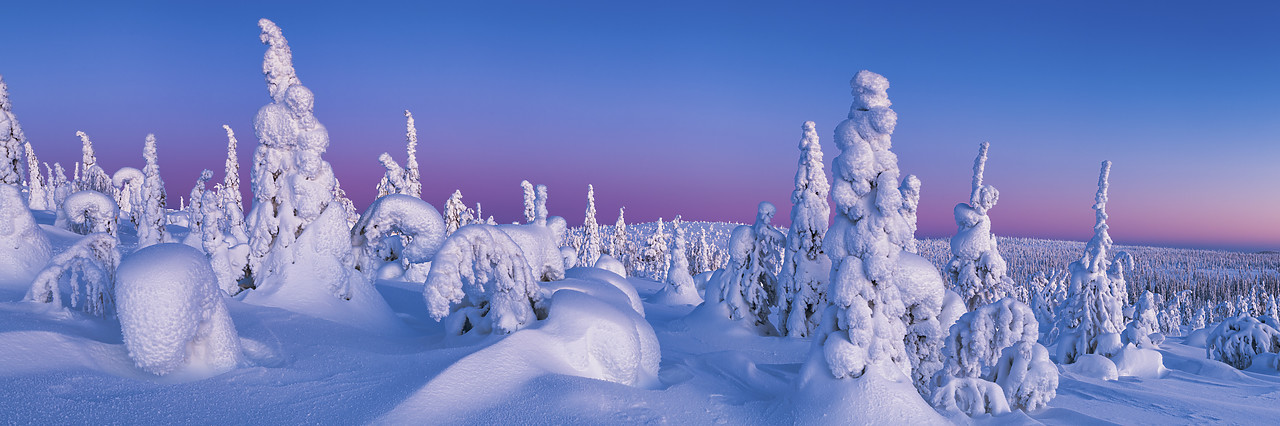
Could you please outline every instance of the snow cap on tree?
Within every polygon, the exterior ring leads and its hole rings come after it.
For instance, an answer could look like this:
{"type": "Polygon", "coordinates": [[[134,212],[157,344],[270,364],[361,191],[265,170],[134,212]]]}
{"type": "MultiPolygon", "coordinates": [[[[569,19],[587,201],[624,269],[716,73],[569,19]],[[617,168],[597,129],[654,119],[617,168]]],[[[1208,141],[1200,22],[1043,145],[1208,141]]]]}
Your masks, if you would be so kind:
{"type": "Polygon", "coordinates": [[[292,86],[301,85],[292,63],[291,50],[279,27],[271,21],[265,18],[259,20],[259,26],[261,30],[260,38],[261,42],[269,46],[264,56],[263,71],[267,81],[271,97],[276,102],[284,102],[286,91],[292,86]]]}

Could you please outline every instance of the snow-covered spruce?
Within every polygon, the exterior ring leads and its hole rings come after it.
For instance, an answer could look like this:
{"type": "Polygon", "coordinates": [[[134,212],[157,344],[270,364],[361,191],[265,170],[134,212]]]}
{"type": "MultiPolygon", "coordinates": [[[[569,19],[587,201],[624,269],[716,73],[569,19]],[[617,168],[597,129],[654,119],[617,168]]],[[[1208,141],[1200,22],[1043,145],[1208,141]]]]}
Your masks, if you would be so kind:
{"type": "Polygon", "coordinates": [[[940,409],[960,411],[970,415],[986,412],[995,414],[1006,408],[1037,409],[1055,396],[1058,378],[1057,369],[1048,358],[1047,350],[1036,341],[1039,328],[1033,311],[1027,305],[1007,297],[965,314],[952,326],[945,347],[946,365],[936,379],[938,387],[933,393],[933,404],[940,409]],[[975,383],[983,380],[999,385],[1000,395],[989,394],[990,385],[975,383]]]}
{"type": "Polygon", "coordinates": [[[101,232],[116,236],[118,226],[117,222],[118,208],[115,202],[110,196],[94,190],[82,190],[67,197],[59,214],[58,221],[71,231],[84,235],[101,232]]]}
{"type": "Polygon", "coordinates": [[[1007,264],[998,251],[996,239],[991,232],[991,224],[987,212],[996,205],[999,193],[992,185],[983,185],[983,175],[989,144],[983,141],[974,163],[971,197],[968,204],[960,203],[954,207],[955,218],[958,229],[956,235],[952,237],[950,246],[953,257],[946,268],[952,284],[966,301],[966,306],[971,310],[998,300],[1006,296],[1014,286],[1013,280],[1007,274],[1007,264]]]}
{"type": "Polygon", "coordinates": [[[202,209],[201,214],[204,225],[201,230],[201,242],[202,248],[209,258],[211,266],[217,278],[218,287],[229,296],[238,294],[242,289],[239,282],[245,278],[248,259],[248,245],[243,243],[233,245],[226,240],[227,235],[224,231],[226,224],[225,210],[219,204],[225,197],[217,191],[208,191],[203,194],[202,209]]]}
{"type": "Polygon", "coordinates": [[[82,167],[80,175],[74,183],[74,187],[75,191],[91,190],[100,192],[109,195],[113,195],[114,188],[112,185],[112,180],[97,162],[96,155],[92,143],[87,134],[81,131],[77,131],[76,134],[82,141],[82,159],[80,166],[82,167]]]}
{"type": "Polygon", "coordinates": [[[29,141],[23,143],[28,171],[28,178],[27,182],[28,192],[28,207],[32,210],[48,210],[48,192],[47,183],[39,171],[39,161],[29,141]]]}
{"type": "Polygon", "coordinates": [[[695,305],[702,302],[702,298],[699,294],[696,284],[690,273],[689,263],[686,254],[686,248],[685,229],[681,226],[680,215],[672,221],[673,237],[670,247],[670,264],[666,275],[665,286],[654,297],[653,302],[670,305],[695,305]]]}
{"type": "Polygon", "coordinates": [[[243,208],[243,202],[240,190],[239,163],[237,152],[238,141],[232,129],[227,125],[222,125],[228,136],[228,150],[225,162],[224,179],[220,196],[220,204],[225,220],[222,230],[232,237],[236,244],[245,244],[249,242],[243,208]]]}
{"type": "Polygon", "coordinates": [[[406,123],[406,135],[407,145],[406,147],[407,159],[405,167],[406,179],[406,186],[404,194],[417,198],[421,198],[422,185],[421,180],[421,173],[416,155],[418,142],[416,126],[411,112],[405,109],[406,123]]]}
{"type": "Polygon", "coordinates": [[[609,255],[624,265],[627,265],[631,254],[631,242],[627,234],[627,226],[625,220],[625,207],[620,207],[618,215],[614,228],[614,232],[609,245],[609,255]]]}
{"type": "Polygon", "coordinates": [[[536,217],[536,212],[535,201],[536,197],[533,184],[526,180],[522,180],[521,185],[522,190],[525,222],[528,223],[533,223],[536,217]]]}
{"type": "Polygon", "coordinates": [[[451,234],[460,228],[473,222],[474,216],[466,206],[462,200],[462,195],[460,190],[456,190],[445,203],[444,206],[443,218],[446,228],[447,234],[451,234]]]}
{"type": "Polygon", "coordinates": [[[31,282],[34,277],[47,263],[51,255],[51,246],[46,236],[39,228],[18,187],[7,184],[0,184],[0,286],[21,288],[31,282]]]}
{"type": "Polygon", "coordinates": [[[1131,344],[1140,349],[1149,349],[1158,348],[1164,337],[1160,332],[1160,326],[1157,315],[1155,296],[1151,291],[1145,291],[1134,306],[1133,318],[1126,326],[1122,333],[1122,343],[1131,344]]]}
{"type": "Polygon", "coordinates": [[[138,240],[137,248],[141,249],[147,246],[166,242],[170,239],[166,231],[166,214],[165,210],[166,194],[163,181],[160,176],[156,148],[156,140],[153,134],[148,134],[145,141],[143,154],[146,164],[143,170],[144,178],[140,196],[136,199],[141,203],[132,207],[138,218],[137,232],[138,240]]]}
{"type": "Polygon", "coordinates": [[[645,240],[643,249],[633,258],[634,262],[632,272],[657,281],[664,281],[668,258],[667,247],[668,249],[667,236],[663,219],[659,218],[654,232],[645,240]]]}
{"type": "Polygon", "coordinates": [[[587,266],[593,266],[600,255],[602,251],[602,244],[599,226],[596,220],[596,212],[593,185],[588,184],[587,205],[583,228],[583,244],[578,253],[578,265],[587,266]]]}
{"type": "Polygon", "coordinates": [[[214,272],[204,254],[194,248],[179,244],[158,244],[135,252],[124,259],[116,273],[116,297],[122,334],[130,356],[139,368],[157,376],[188,369],[199,374],[217,374],[235,368],[241,359],[238,335],[227,309],[214,272]]]}
{"type": "Polygon", "coordinates": [[[772,307],[777,304],[777,278],[775,274],[784,237],[769,224],[777,210],[770,202],[761,202],[758,206],[756,220],[753,225],[740,225],[733,230],[729,242],[730,262],[716,287],[720,290],[720,294],[708,295],[708,302],[724,304],[730,319],[739,320],[756,327],[764,334],[776,333],[769,319],[772,307]]]}
{"type": "Polygon", "coordinates": [[[1099,186],[1093,207],[1096,212],[1095,234],[1086,245],[1083,257],[1069,266],[1071,280],[1067,300],[1059,313],[1057,329],[1061,330],[1057,345],[1058,361],[1064,364],[1073,363],[1080,355],[1089,354],[1112,355],[1120,349],[1120,333],[1123,329],[1124,321],[1122,309],[1126,298],[1125,289],[1115,286],[1118,277],[1107,256],[1112,247],[1112,241],[1108,233],[1106,206],[1110,161],[1103,161],[1101,167],[1099,186]]]}
{"type": "Polygon", "coordinates": [[[105,318],[113,312],[115,304],[114,288],[116,280],[116,270],[120,263],[119,241],[115,236],[105,233],[95,233],[84,237],[71,247],[50,259],[47,265],[35,278],[24,299],[28,301],[61,305],[61,297],[58,287],[63,275],[68,273],[72,291],[70,304],[73,308],[83,305],[84,312],[105,318]]]}
{"type": "Polygon", "coordinates": [[[213,172],[205,168],[199,176],[196,183],[190,192],[187,205],[185,206],[185,212],[188,217],[188,226],[189,232],[184,242],[186,244],[203,250],[203,232],[204,222],[202,205],[204,198],[204,194],[209,191],[207,187],[207,182],[212,178],[213,172]]]}
{"type": "Polygon", "coordinates": [[[112,176],[112,180],[115,191],[115,199],[120,212],[120,219],[127,220],[137,226],[139,222],[138,212],[133,207],[142,205],[141,201],[143,184],[145,180],[144,172],[132,167],[121,167],[112,176]]]}
{"type": "MultiPolygon", "coordinates": [[[[917,213],[919,204],[921,181],[914,175],[909,175],[903,178],[899,189],[903,197],[903,204],[900,210],[907,224],[911,234],[913,235],[917,229],[917,213]]],[[[910,253],[915,253],[918,251],[916,238],[912,237],[904,246],[904,250],[910,253]]]]}
{"type": "Polygon", "coordinates": [[[49,184],[48,192],[49,198],[46,204],[48,210],[56,211],[60,209],[63,201],[72,191],[72,185],[66,176],[64,168],[59,163],[55,162],[52,167],[45,163],[46,173],[49,184]]]}
{"type": "Polygon", "coordinates": [[[377,196],[382,197],[391,194],[406,194],[408,190],[408,186],[407,175],[404,169],[393,159],[389,153],[384,152],[378,158],[378,160],[385,170],[382,178],[377,186],[377,196]]]}
{"type": "Polygon", "coordinates": [[[470,225],[460,228],[448,237],[434,257],[423,291],[423,296],[431,316],[438,321],[444,320],[447,332],[460,335],[468,332],[509,334],[528,325],[537,319],[536,312],[542,301],[542,294],[518,245],[505,233],[497,227],[485,225],[470,225]]]}
{"type": "Polygon", "coordinates": [[[23,146],[26,140],[20,125],[12,110],[12,104],[9,98],[8,87],[0,74],[0,183],[14,185],[20,185],[23,180],[22,159],[25,152],[23,146]]]}
{"type": "Polygon", "coordinates": [[[369,280],[376,278],[376,274],[385,262],[397,260],[406,271],[429,263],[445,240],[445,227],[443,219],[435,208],[423,200],[404,194],[391,194],[377,199],[364,213],[351,231],[352,244],[359,248],[360,259],[357,264],[369,280]],[[389,253],[392,246],[400,248],[390,260],[383,253],[389,253]]]}
{"type": "Polygon", "coordinates": [[[1225,319],[1212,330],[1206,340],[1206,354],[1209,359],[1217,360],[1242,370],[1250,367],[1253,363],[1253,357],[1263,353],[1275,353],[1280,352],[1280,331],[1274,327],[1263,323],[1256,318],[1247,316],[1225,319]]]}
{"type": "Polygon", "coordinates": [[[782,334],[797,337],[807,337],[818,325],[826,297],[827,283],[830,277],[831,261],[822,249],[823,238],[829,227],[830,206],[828,200],[830,188],[823,166],[823,155],[813,121],[802,124],[802,137],[799,147],[801,153],[795,178],[795,187],[792,195],[791,226],[786,237],[786,248],[781,272],[778,277],[779,294],[778,301],[778,329],[782,334]]]}

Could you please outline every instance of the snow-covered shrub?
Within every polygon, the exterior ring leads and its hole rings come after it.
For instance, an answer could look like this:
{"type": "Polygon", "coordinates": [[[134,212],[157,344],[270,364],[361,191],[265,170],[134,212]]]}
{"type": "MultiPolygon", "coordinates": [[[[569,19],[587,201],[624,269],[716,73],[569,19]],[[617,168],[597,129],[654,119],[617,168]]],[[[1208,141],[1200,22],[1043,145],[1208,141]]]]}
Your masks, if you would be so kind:
{"type": "Polygon", "coordinates": [[[118,227],[117,220],[118,208],[110,196],[94,190],[83,190],[70,195],[64,202],[63,207],[59,214],[58,221],[68,229],[74,232],[84,235],[101,232],[116,236],[118,227]]]}
{"type": "Polygon", "coordinates": [[[702,299],[698,292],[693,278],[689,270],[689,265],[686,252],[685,229],[681,227],[680,215],[672,221],[673,237],[670,248],[670,265],[666,275],[665,286],[656,294],[654,299],[655,303],[669,304],[673,305],[684,304],[691,305],[701,303],[702,299]]]}
{"type": "Polygon", "coordinates": [[[49,193],[46,182],[39,171],[39,161],[30,143],[25,141],[23,144],[25,152],[26,163],[28,170],[28,207],[32,210],[48,210],[49,200],[49,193]]]}
{"type": "Polygon", "coordinates": [[[587,205],[583,228],[584,232],[583,239],[583,244],[578,253],[578,264],[584,266],[593,266],[602,252],[602,244],[599,226],[596,220],[596,212],[593,185],[588,184],[587,205]]]}
{"type": "Polygon", "coordinates": [[[1007,264],[998,251],[996,239],[992,233],[988,211],[997,204],[999,193],[992,185],[983,185],[983,175],[989,144],[983,141],[974,163],[972,191],[969,204],[956,204],[954,211],[958,229],[950,244],[953,257],[947,266],[949,276],[958,293],[965,298],[967,307],[971,310],[1006,297],[1015,285],[1007,273],[1007,264]]]}
{"type": "Polygon", "coordinates": [[[1155,307],[1156,302],[1153,293],[1146,291],[1138,301],[1134,308],[1133,320],[1128,323],[1122,334],[1122,342],[1143,349],[1157,348],[1163,339],[1163,335],[1159,334],[1160,328],[1155,307]]]}
{"type": "Polygon", "coordinates": [[[139,368],[156,375],[166,375],[186,368],[216,374],[235,368],[241,357],[238,335],[226,307],[214,273],[203,253],[189,246],[178,244],[158,244],[135,252],[124,259],[117,271],[116,297],[122,334],[130,356],[139,368]]]}
{"type": "Polygon", "coordinates": [[[166,199],[166,194],[163,181],[160,176],[156,148],[156,140],[153,134],[148,134],[145,140],[144,151],[144,157],[146,164],[143,171],[144,177],[140,196],[136,199],[141,203],[132,207],[138,219],[137,232],[139,249],[155,244],[169,242],[169,237],[166,231],[166,213],[165,209],[166,199]]]}
{"type": "Polygon", "coordinates": [[[830,206],[827,200],[830,189],[823,167],[823,156],[813,121],[808,121],[801,126],[803,134],[799,147],[801,152],[792,195],[791,226],[786,237],[786,248],[781,272],[778,278],[779,291],[778,304],[778,329],[782,334],[798,337],[807,337],[817,327],[826,298],[827,282],[830,277],[831,260],[822,249],[823,237],[829,228],[830,206]]]}
{"type": "Polygon", "coordinates": [[[1264,353],[1275,353],[1280,352],[1280,331],[1274,327],[1260,322],[1257,318],[1246,316],[1227,319],[1218,324],[1207,337],[1206,346],[1206,353],[1208,358],[1220,361],[1242,370],[1250,367],[1256,355],[1264,353]]]}
{"type": "Polygon", "coordinates": [[[364,213],[351,231],[353,245],[360,247],[358,266],[370,281],[385,262],[398,261],[407,269],[429,262],[445,240],[445,226],[442,218],[435,208],[425,201],[408,195],[390,194],[377,199],[364,213]],[[393,237],[401,249],[395,254],[398,258],[386,258],[378,254],[385,251],[389,237],[393,237]]]}
{"type": "Polygon", "coordinates": [[[485,225],[470,225],[460,228],[447,238],[433,259],[423,292],[423,296],[431,316],[438,321],[445,320],[446,329],[454,335],[468,332],[509,334],[528,325],[537,319],[536,311],[542,302],[542,295],[519,246],[505,233],[497,227],[485,225]]]}
{"type": "Polygon", "coordinates": [[[730,263],[721,278],[723,282],[718,284],[721,293],[707,296],[708,301],[725,304],[730,319],[744,320],[768,333],[773,328],[769,320],[771,309],[775,304],[778,290],[776,274],[779,251],[784,237],[769,224],[777,210],[771,203],[761,202],[758,207],[755,224],[738,226],[733,231],[729,242],[730,263]]]}
{"type": "Polygon", "coordinates": [[[20,185],[23,179],[22,158],[24,153],[23,145],[26,141],[20,125],[12,111],[12,105],[9,99],[8,87],[0,74],[0,183],[14,185],[20,185]]]}
{"type": "Polygon", "coordinates": [[[51,246],[45,235],[39,228],[20,191],[16,186],[0,183],[0,284],[27,284],[45,266],[51,255],[51,246]]]}
{"type": "Polygon", "coordinates": [[[115,301],[113,289],[115,285],[117,268],[120,264],[119,241],[115,236],[105,233],[95,233],[84,237],[65,251],[53,257],[41,272],[37,274],[25,298],[29,301],[61,305],[61,296],[59,290],[59,283],[64,275],[69,273],[68,279],[72,290],[70,303],[73,308],[83,305],[83,310],[92,315],[103,317],[110,315],[114,311],[115,301]]]}
{"type": "Polygon", "coordinates": [[[1021,341],[1003,349],[1000,359],[992,368],[990,374],[991,379],[1003,389],[1010,408],[1031,411],[1045,407],[1056,395],[1059,379],[1058,367],[1050,361],[1047,348],[1033,341],[1021,341]]]}
{"type": "Polygon", "coordinates": [[[970,416],[975,416],[986,413],[995,414],[1007,413],[1011,411],[1004,391],[998,384],[980,378],[958,377],[949,379],[934,391],[931,402],[936,408],[950,412],[958,412],[970,416]]]}
{"type": "Polygon", "coordinates": [[[74,183],[74,189],[78,191],[91,190],[100,192],[109,195],[113,195],[114,188],[112,185],[112,180],[97,162],[95,152],[91,141],[85,133],[81,131],[77,131],[77,135],[82,141],[82,162],[80,163],[81,169],[78,179],[74,183]]]}
{"type": "Polygon", "coordinates": [[[1126,296],[1125,289],[1117,284],[1123,284],[1123,278],[1115,274],[1121,270],[1109,267],[1111,263],[1107,256],[1113,245],[1108,233],[1106,206],[1110,162],[1105,160],[1102,164],[1094,209],[1096,213],[1095,235],[1086,245],[1083,257],[1069,266],[1071,281],[1067,300],[1060,311],[1058,318],[1060,334],[1057,346],[1059,363],[1070,364],[1083,354],[1094,354],[1111,355],[1110,350],[1119,349],[1120,340],[1118,335],[1123,329],[1124,319],[1122,310],[1126,296]]]}
{"type": "Polygon", "coordinates": [[[878,74],[865,70],[858,73],[850,83],[855,97],[847,119],[838,125],[835,132],[835,144],[843,152],[832,161],[832,195],[836,208],[836,217],[825,236],[823,249],[831,259],[833,269],[827,296],[829,304],[815,341],[822,346],[829,371],[836,378],[861,377],[869,365],[882,365],[881,371],[895,371],[906,376],[911,368],[904,346],[906,327],[901,320],[906,310],[898,287],[894,280],[899,255],[914,236],[902,212],[903,196],[899,188],[899,172],[895,155],[891,151],[891,137],[897,117],[887,96],[888,80],[878,74]]]}

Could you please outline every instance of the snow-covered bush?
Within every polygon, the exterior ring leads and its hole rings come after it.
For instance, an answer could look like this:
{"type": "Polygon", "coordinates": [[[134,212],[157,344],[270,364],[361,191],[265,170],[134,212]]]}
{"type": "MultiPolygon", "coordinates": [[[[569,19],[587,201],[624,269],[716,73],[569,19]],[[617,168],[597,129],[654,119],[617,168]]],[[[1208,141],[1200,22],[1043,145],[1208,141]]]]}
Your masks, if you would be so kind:
{"type": "Polygon", "coordinates": [[[21,127],[12,110],[12,105],[9,98],[8,87],[0,74],[0,184],[20,185],[23,179],[22,160],[24,153],[23,145],[26,141],[21,127]]]}
{"type": "Polygon", "coordinates": [[[9,284],[22,285],[28,283],[45,266],[51,255],[51,246],[46,236],[39,228],[20,191],[16,186],[0,183],[0,285],[9,284]]]}
{"type": "Polygon", "coordinates": [[[1275,353],[1280,352],[1280,331],[1274,327],[1260,322],[1257,318],[1246,316],[1226,319],[1216,326],[1208,336],[1206,342],[1206,353],[1208,358],[1221,361],[1238,369],[1246,369],[1252,365],[1254,356],[1264,353],[1275,353]]]}
{"type": "Polygon", "coordinates": [[[423,296],[431,316],[438,321],[445,320],[446,329],[454,335],[468,332],[509,334],[534,322],[542,300],[542,295],[519,246],[505,233],[497,227],[485,225],[470,225],[460,228],[448,237],[434,257],[423,291],[423,296]]]}
{"type": "Polygon", "coordinates": [[[897,372],[905,376],[910,372],[910,364],[904,346],[906,327],[901,320],[906,310],[895,279],[898,258],[904,247],[914,238],[902,210],[903,202],[896,157],[891,151],[891,137],[897,119],[887,95],[888,79],[869,71],[860,71],[851,82],[855,98],[847,119],[838,125],[835,132],[835,144],[843,152],[832,161],[832,196],[836,206],[836,217],[825,236],[823,249],[831,259],[833,269],[827,296],[829,304],[815,341],[822,346],[827,366],[835,378],[861,377],[870,365],[881,365],[880,371],[897,372]]]}
{"type": "Polygon", "coordinates": [[[734,229],[729,243],[730,263],[721,277],[723,281],[717,285],[721,293],[707,296],[707,301],[724,304],[730,319],[743,320],[767,333],[775,332],[769,319],[772,307],[777,304],[777,279],[775,273],[778,267],[779,251],[784,237],[769,224],[777,210],[770,202],[761,202],[758,206],[756,220],[753,225],[741,225],[734,229]]]}
{"type": "Polygon", "coordinates": [[[138,219],[137,229],[138,241],[137,247],[140,249],[150,245],[168,242],[170,238],[166,231],[166,194],[163,181],[160,176],[156,148],[156,140],[153,134],[148,134],[145,140],[144,151],[144,157],[146,164],[143,171],[144,177],[140,195],[137,199],[140,203],[132,208],[138,219]]]}
{"type": "Polygon", "coordinates": [[[670,265],[666,275],[665,286],[655,296],[654,301],[658,303],[675,305],[682,304],[693,305],[703,302],[690,271],[686,251],[685,229],[681,227],[680,215],[672,221],[673,235],[670,250],[670,265]]]}
{"type": "Polygon", "coordinates": [[[1155,298],[1153,293],[1146,290],[1135,306],[1133,318],[1122,333],[1122,342],[1143,349],[1157,348],[1163,339],[1163,335],[1159,334],[1160,328],[1155,307],[1155,298]]]}
{"type": "Polygon", "coordinates": [[[116,236],[118,227],[117,220],[118,209],[116,204],[110,196],[94,190],[83,190],[70,195],[63,203],[63,207],[59,213],[58,222],[69,230],[84,235],[101,232],[116,236]]]}
{"type": "Polygon", "coordinates": [[[799,147],[801,152],[792,195],[791,226],[786,237],[786,248],[778,283],[780,288],[778,300],[778,329],[782,334],[798,337],[807,337],[817,327],[826,298],[827,282],[830,277],[831,260],[822,249],[823,238],[829,227],[830,207],[828,199],[830,187],[823,168],[823,156],[813,121],[808,121],[801,126],[803,134],[799,147]]]}
{"type": "Polygon", "coordinates": [[[584,266],[593,266],[602,252],[602,244],[599,226],[596,220],[596,212],[593,185],[588,184],[587,205],[584,221],[584,227],[583,244],[578,253],[578,264],[584,266]]]}
{"type": "Polygon", "coordinates": [[[69,273],[68,279],[72,290],[70,305],[74,308],[82,304],[85,312],[95,316],[106,317],[113,312],[115,304],[114,291],[117,268],[120,264],[119,241],[115,236],[105,233],[95,233],[84,237],[65,251],[54,256],[41,272],[37,274],[24,300],[61,305],[61,296],[59,290],[59,283],[64,275],[69,273]]]}
{"type": "Polygon", "coordinates": [[[241,357],[238,335],[226,307],[214,272],[204,254],[194,248],[179,244],[158,244],[135,252],[124,259],[117,271],[116,297],[122,334],[130,356],[140,369],[156,375],[164,375],[188,368],[205,373],[217,374],[235,368],[241,357]]]}
{"type": "Polygon", "coordinates": [[[1093,208],[1096,212],[1095,234],[1086,245],[1083,257],[1069,266],[1071,281],[1067,300],[1060,311],[1058,318],[1060,334],[1057,345],[1058,361],[1064,364],[1070,364],[1083,354],[1094,354],[1109,355],[1119,348],[1120,339],[1118,335],[1123,329],[1124,320],[1122,310],[1126,296],[1125,289],[1115,284],[1124,282],[1115,273],[1117,269],[1108,267],[1112,264],[1107,255],[1113,245],[1108,233],[1106,206],[1109,174],[1111,163],[1104,160],[1101,169],[1098,190],[1093,208]],[[1113,340],[1117,347],[1111,347],[1113,340]]]}
{"type": "Polygon", "coordinates": [[[364,213],[351,231],[353,245],[360,247],[358,266],[369,280],[375,279],[374,275],[386,261],[399,261],[406,270],[429,262],[445,240],[445,225],[441,216],[433,206],[423,200],[404,194],[390,194],[377,199],[364,213]],[[393,238],[398,242],[399,252],[389,259],[379,254],[386,251],[388,240],[393,238]]]}
{"type": "Polygon", "coordinates": [[[970,416],[975,416],[986,413],[995,414],[1001,414],[1011,412],[1010,407],[1003,389],[996,383],[979,378],[962,377],[950,378],[936,389],[932,396],[932,403],[936,408],[950,412],[958,412],[970,416]]]}
{"type": "Polygon", "coordinates": [[[974,163],[971,198],[968,204],[961,203],[954,207],[955,218],[958,229],[951,241],[952,260],[946,265],[950,280],[961,296],[965,298],[967,307],[971,310],[1007,296],[1014,286],[1013,280],[1007,274],[1007,264],[998,251],[996,239],[991,232],[991,223],[987,212],[997,204],[999,193],[992,185],[983,185],[983,175],[989,144],[983,141],[974,163]]]}
{"type": "Polygon", "coordinates": [[[1059,379],[1058,367],[1050,361],[1047,349],[1034,341],[1021,341],[1003,349],[1000,359],[992,368],[990,374],[991,379],[1003,389],[1010,408],[1031,411],[1045,407],[1056,395],[1059,379]]]}

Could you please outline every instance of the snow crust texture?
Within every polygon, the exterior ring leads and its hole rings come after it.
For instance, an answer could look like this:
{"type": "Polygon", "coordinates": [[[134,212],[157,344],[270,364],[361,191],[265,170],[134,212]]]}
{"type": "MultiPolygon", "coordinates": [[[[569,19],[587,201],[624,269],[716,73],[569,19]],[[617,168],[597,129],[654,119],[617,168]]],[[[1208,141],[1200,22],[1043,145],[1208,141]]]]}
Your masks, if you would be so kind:
{"type": "Polygon", "coordinates": [[[203,253],[191,246],[169,243],[147,247],[126,257],[117,271],[116,297],[121,328],[129,354],[140,369],[156,375],[165,375],[188,367],[216,374],[235,368],[241,358],[238,336],[226,307],[214,273],[203,253]]]}

